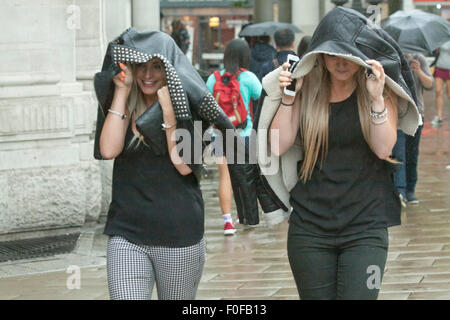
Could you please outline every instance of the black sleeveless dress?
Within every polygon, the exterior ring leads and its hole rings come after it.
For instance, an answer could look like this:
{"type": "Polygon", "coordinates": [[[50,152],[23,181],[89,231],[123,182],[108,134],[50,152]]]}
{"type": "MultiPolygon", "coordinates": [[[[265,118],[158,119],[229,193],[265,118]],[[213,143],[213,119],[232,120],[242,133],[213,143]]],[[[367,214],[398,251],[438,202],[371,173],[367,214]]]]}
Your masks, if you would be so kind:
{"type": "Polygon", "coordinates": [[[126,134],[124,151],[114,160],[112,184],[112,201],[110,205],[104,232],[105,234],[121,236],[133,243],[156,246],[179,247],[186,247],[196,244],[204,237],[204,204],[199,184],[193,173],[183,176],[175,169],[168,155],[158,156],[148,147],[141,143],[137,149],[133,146],[127,147],[133,136],[130,124],[126,134]]]}
{"type": "MultiPolygon", "coordinates": [[[[378,158],[372,151],[364,139],[360,123],[357,102],[356,91],[344,101],[330,104],[329,131],[329,147],[327,155],[321,168],[320,157],[315,166],[311,179],[304,184],[300,180],[291,191],[290,201],[293,211],[290,218],[290,222],[313,233],[321,235],[349,235],[358,233],[369,229],[384,228],[400,224],[400,215],[401,209],[397,192],[394,185],[392,175],[394,168],[392,164],[378,158]]],[[[298,171],[302,163],[298,162],[298,171]]]]}

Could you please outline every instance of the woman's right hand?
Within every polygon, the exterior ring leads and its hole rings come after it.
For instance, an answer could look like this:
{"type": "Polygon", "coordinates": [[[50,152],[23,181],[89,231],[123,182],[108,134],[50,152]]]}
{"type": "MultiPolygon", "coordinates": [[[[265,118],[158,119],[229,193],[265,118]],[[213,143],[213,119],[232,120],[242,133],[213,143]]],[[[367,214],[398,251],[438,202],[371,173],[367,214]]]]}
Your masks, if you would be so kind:
{"type": "Polygon", "coordinates": [[[122,88],[131,89],[132,84],[133,82],[133,78],[131,70],[123,63],[119,61],[119,65],[122,70],[122,71],[115,76],[113,77],[113,81],[117,89],[122,88]]]}
{"type": "MultiPolygon", "coordinates": [[[[285,62],[282,66],[282,70],[279,77],[280,87],[283,93],[283,97],[282,101],[287,103],[291,103],[294,101],[295,97],[284,94],[284,88],[289,86],[292,83],[291,72],[287,71],[290,66],[289,62],[285,62]]],[[[297,78],[295,91],[297,92],[301,89],[303,82],[303,77],[301,78],[297,78]]]]}

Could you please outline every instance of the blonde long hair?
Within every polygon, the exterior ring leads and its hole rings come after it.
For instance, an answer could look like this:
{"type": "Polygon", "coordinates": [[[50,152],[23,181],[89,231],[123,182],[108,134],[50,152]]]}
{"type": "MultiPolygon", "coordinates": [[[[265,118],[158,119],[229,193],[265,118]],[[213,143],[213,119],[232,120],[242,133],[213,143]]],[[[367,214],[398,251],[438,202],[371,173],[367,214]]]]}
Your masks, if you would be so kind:
{"type": "MultiPolygon", "coordinates": [[[[318,54],[316,64],[312,71],[305,76],[301,91],[297,93],[296,99],[300,99],[301,103],[300,118],[300,137],[304,152],[304,159],[299,174],[299,179],[304,183],[311,178],[315,165],[318,160],[320,154],[320,165],[322,166],[327,154],[329,139],[329,123],[330,105],[329,100],[331,89],[331,83],[330,74],[327,69],[322,54],[318,54]]],[[[370,97],[366,85],[365,69],[361,66],[355,75],[357,84],[356,91],[359,115],[364,139],[372,150],[370,142],[370,97]]],[[[396,109],[396,95],[385,85],[384,96],[390,98],[396,109]]],[[[389,158],[388,162],[395,162],[389,158]]]]}

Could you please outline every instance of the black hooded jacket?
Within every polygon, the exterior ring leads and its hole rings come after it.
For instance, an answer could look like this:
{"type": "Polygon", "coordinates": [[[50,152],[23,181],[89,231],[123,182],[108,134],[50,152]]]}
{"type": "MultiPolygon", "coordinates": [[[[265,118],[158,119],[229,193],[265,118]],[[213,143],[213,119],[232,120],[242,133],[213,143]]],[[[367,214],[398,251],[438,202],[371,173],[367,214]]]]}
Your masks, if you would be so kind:
{"type": "MultiPolygon", "coordinates": [[[[317,55],[322,54],[336,55],[350,60],[371,71],[371,66],[364,61],[371,59],[379,61],[382,65],[386,74],[386,85],[395,92],[399,98],[398,109],[398,128],[412,136],[421,122],[421,118],[416,105],[416,97],[414,81],[408,64],[401,49],[389,35],[361,14],[354,10],[341,7],[337,7],[329,12],[320,22],[313,35],[308,49],[292,73],[292,78],[301,78],[310,72],[316,65],[317,55]]],[[[278,205],[279,210],[285,211],[290,207],[289,200],[289,193],[298,180],[298,173],[296,164],[302,157],[302,148],[294,146],[278,159],[281,167],[275,174],[267,174],[264,164],[260,162],[260,169],[267,181],[270,189],[275,192],[270,195],[275,195],[272,199],[275,207],[281,200],[285,206],[278,205]]],[[[266,132],[279,106],[281,99],[281,93],[278,79],[281,68],[268,74],[263,80],[263,87],[268,95],[256,116],[255,126],[258,132],[259,149],[269,153],[270,147],[267,141],[266,132]]]]}

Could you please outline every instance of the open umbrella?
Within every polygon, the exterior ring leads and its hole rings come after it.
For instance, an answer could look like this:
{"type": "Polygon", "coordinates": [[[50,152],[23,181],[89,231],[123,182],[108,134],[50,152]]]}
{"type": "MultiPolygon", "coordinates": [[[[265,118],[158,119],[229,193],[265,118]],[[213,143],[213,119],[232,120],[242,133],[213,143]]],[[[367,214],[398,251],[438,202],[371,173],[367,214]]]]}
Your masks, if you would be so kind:
{"type": "Polygon", "coordinates": [[[408,11],[397,11],[386,19],[381,22],[382,28],[394,38],[405,52],[420,52],[429,55],[436,49],[446,42],[450,40],[450,23],[446,20],[437,15],[429,13],[417,9],[408,11]]]}
{"type": "Polygon", "coordinates": [[[273,21],[267,21],[269,22],[264,22],[250,25],[246,27],[239,33],[239,37],[263,36],[271,36],[277,31],[283,29],[289,29],[296,33],[303,33],[299,28],[291,24],[273,21]]]}

